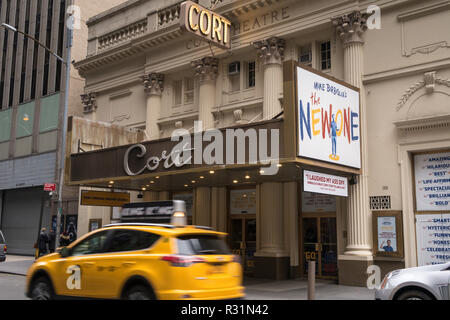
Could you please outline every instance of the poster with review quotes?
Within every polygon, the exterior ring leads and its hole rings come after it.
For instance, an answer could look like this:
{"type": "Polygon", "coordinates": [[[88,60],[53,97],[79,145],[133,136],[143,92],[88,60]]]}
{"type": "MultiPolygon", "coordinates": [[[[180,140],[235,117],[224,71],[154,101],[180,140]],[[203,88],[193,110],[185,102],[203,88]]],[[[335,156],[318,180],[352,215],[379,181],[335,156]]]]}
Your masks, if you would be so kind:
{"type": "Polygon", "coordinates": [[[415,155],[414,159],[415,175],[416,203],[416,211],[450,211],[450,152],[445,153],[440,153],[415,155]]]}

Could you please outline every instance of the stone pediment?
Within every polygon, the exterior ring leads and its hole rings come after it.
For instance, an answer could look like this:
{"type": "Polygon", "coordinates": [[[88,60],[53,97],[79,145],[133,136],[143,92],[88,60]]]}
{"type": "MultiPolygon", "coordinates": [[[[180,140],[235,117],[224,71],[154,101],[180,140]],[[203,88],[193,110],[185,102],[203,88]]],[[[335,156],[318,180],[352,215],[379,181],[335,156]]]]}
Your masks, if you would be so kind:
{"type": "Polygon", "coordinates": [[[423,130],[423,129],[447,126],[450,122],[450,79],[445,79],[438,76],[434,71],[425,73],[423,80],[417,82],[410,86],[401,97],[397,106],[397,111],[399,114],[398,120],[394,121],[395,126],[400,129],[409,131],[417,129],[423,130]]]}

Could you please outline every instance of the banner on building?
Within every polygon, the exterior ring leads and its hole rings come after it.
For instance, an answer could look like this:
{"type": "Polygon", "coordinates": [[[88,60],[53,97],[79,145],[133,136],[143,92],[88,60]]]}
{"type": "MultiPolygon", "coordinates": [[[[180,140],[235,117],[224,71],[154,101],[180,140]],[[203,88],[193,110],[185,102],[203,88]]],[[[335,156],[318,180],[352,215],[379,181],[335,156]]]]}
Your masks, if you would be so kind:
{"type": "Polygon", "coordinates": [[[450,152],[446,153],[428,154],[415,155],[414,158],[415,176],[416,198],[416,211],[450,211],[450,152]]]}
{"type": "Polygon", "coordinates": [[[337,80],[333,80],[328,76],[303,67],[297,66],[297,96],[298,110],[297,114],[298,132],[298,156],[354,168],[361,169],[361,130],[360,107],[360,94],[358,89],[337,80]]]}
{"type": "Polygon", "coordinates": [[[416,216],[416,225],[417,247],[418,265],[421,266],[440,264],[450,261],[450,214],[420,214],[416,216]]]}
{"type": "Polygon", "coordinates": [[[343,197],[348,197],[348,179],[345,177],[331,175],[315,172],[304,170],[304,191],[308,192],[338,196],[343,197]]]}

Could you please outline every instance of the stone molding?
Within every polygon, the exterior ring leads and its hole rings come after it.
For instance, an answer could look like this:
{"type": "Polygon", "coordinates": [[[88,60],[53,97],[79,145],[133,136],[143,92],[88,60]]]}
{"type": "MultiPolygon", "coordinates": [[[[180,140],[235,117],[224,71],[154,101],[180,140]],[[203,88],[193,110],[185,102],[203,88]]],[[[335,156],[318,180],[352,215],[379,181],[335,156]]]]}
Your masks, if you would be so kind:
{"type": "Polygon", "coordinates": [[[404,92],[399,101],[396,110],[399,111],[403,107],[414,93],[423,88],[425,88],[427,94],[432,94],[435,90],[435,85],[440,85],[445,86],[450,88],[450,79],[442,79],[436,77],[436,71],[431,71],[433,72],[428,72],[424,74],[424,79],[410,86],[410,88],[404,92]]]}
{"type": "Polygon", "coordinates": [[[214,57],[204,57],[204,58],[197,60],[191,62],[191,66],[195,69],[195,77],[199,79],[201,82],[210,81],[214,81],[216,80],[218,75],[218,71],[219,59],[214,57]]]}
{"type": "Polygon", "coordinates": [[[344,45],[348,45],[354,43],[364,43],[362,36],[364,32],[368,29],[367,24],[367,18],[371,15],[366,13],[362,13],[358,11],[354,11],[339,17],[334,17],[331,19],[333,24],[336,28],[338,35],[343,41],[344,45]]]}
{"type": "Polygon", "coordinates": [[[260,41],[254,42],[253,45],[258,51],[258,55],[263,61],[265,65],[270,64],[282,64],[284,57],[284,53],[286,45],[285,40],[281,38],[277,37],[273,37],[260,41]]]}
{"type": "Polygon", "coordinates": [[[152,73],[151,73],[142,77],[143,83],[145,89],[144,89],[148,96],[157,95],[157,96],[161,96],[164,90],[164,74],[152,73]]]}
{"type": "Polygon", "coordinates": [[[83,112],[84,114],[88,114],[96,111],[97,107],[96,98],[96,93],[86,93],[81,95],[81,100],[83,107],[83,112]]]}

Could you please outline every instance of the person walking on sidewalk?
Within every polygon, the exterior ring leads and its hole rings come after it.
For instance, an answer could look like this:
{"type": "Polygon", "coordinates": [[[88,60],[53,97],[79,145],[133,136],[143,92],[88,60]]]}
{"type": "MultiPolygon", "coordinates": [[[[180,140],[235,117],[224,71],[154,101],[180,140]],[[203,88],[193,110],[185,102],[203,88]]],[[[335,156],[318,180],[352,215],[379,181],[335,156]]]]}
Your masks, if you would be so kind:
{"type": "Polygon", "coordinates": [[[46,228],[42,228],[39,237],[38,245],[39,253],[39,257],[47,254],[47,245],[49,241],[49,238],[46,232],[46,228]]]}
{"type": "Polygon", "coordinates": [[[63,247],[65,247],[69,245],[70,243],[70,237],[68,232],[66,231],[64,231],[60,236],[60,245],[63,247]]]}

